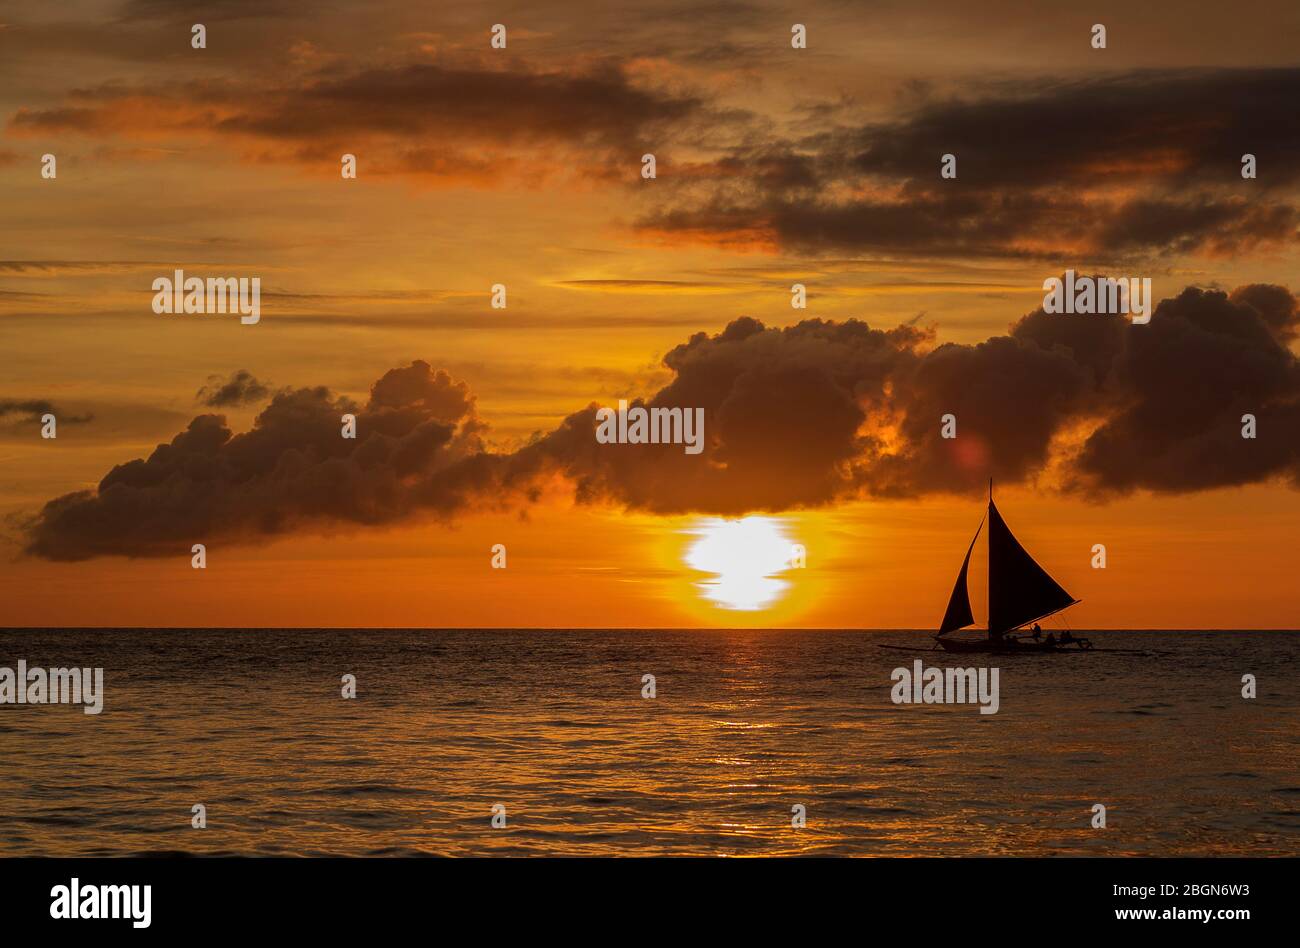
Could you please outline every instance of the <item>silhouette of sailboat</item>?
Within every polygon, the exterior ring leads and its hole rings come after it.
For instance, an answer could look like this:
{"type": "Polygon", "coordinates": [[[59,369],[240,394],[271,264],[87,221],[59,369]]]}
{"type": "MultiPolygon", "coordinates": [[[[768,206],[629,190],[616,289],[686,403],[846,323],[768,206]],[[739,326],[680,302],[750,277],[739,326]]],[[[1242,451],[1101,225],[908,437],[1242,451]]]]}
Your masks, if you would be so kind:
{"type": "Polygon", "coordinates": [[[1067,635],[1062,642],[1052,633],[1043,639],[1037,627],[1033,638],[1013,635],[1014,630],[1052,615],[1081,601],[1074,598],[1042,568],[1015,538],[994,503],[991,480],[986,518],[988,525],[988,633],[986,638],[975,640],[951,638],[949,634],[974,624],[969,597],[967,577],[971,556],[984,521],[980,524],[969,546],[935,640],[944,650],[956,652],[1050,652],[1092,648],[1089,640],[1067,635]]]}

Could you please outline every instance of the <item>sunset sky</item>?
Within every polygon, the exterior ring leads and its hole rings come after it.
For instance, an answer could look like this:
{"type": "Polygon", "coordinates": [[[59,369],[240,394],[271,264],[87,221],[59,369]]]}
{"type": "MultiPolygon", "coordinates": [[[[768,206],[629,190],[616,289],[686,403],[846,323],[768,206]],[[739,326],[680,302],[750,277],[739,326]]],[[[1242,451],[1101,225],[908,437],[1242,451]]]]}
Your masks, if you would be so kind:
{"type": "MultiPolygon", "coordinates": [[[[1300,308],[1300,6],[1278,2],[1095,3],[913,2],[489,3],[77,0],[0,6],[0,626],[762,626],[935,628],[993,477],[1009,527],[1080,603],[1067,614],[1073,628],[1296,628],[1300,622],[1294,551],[1300,528],[1300,308]],[[1150,323],[1041,313],[1044,280],[1067,271],[1150,278],[1159,307],[1150,323]],[[594,408],[638,397],[653,405],[704,407],[707,450],[595,443],[594,408]],[[261,323],[220,315],[155,315],[151,282],[180,268],[190,276],[261,277],[261,323]],[[797,542],[808,550],[804,569],[752,565],[797,542]],[[339,438],[339,415],[354,410],[358,441],[339,438]],[[191,569],[190,545],[207,544],[207,569],[191,569]],[[58,439],[41,439],[41,414],[57,415],[58,439]],[[942,414],[957,416],[958,438],[939,438],[942,414]],[[1240,437],[1242,413],[1257,415],[1258,438],[1240,437]],[[957,156],[957,179],[940,179],[942,154],[957,156]],[[791,308],[791,284],[807,286],[807,309],[791,308]],[[790,48],[793,23],[807,26],[807,49],[790,48]],[[340,177],[341,155],[356,155],[357,179],[340,177]],[[1107,546],[1107,569],[1090,568],[1095,543],[1107,546]],[[191,48],[192,24],[206,25],[207,48],[191,48]],[[507,27],[506,49],[488,45],[495,23],[507,27]],[[1107,48],[1091,47],[1092,24],[1106,25],[1107,48]],[[507,569],[490,568],[496,543],[507,547],[507,569]],[[496,283],[508,287],[505,310],[489,304],[496,283]],[[1242,179],[1245,153],[1257,156],[1258,177],[1242,179]],[[57,156],[57,178],[41,177],[44,154],[57,156]],[[641,177],[644,154],[656,155],[657,178],[641,177]]],[[[976,620],[984,620],[979,562],[971,573],[976,620]]]]}

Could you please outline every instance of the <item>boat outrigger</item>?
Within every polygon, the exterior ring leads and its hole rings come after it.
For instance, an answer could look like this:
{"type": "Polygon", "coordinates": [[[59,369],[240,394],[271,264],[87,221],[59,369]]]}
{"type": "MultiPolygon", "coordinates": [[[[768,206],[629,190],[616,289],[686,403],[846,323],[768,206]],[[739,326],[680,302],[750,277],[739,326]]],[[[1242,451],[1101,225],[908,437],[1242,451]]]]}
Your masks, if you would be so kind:
{"type": "Polygon", "coordinates": [[[935,640],[936,646],[950,652],[983,653],[1037,653],[1091,650],[1092,642],[1065,631],[1058,637],[1052,633],[1043,635],[1037,622],[1080,602],[1062,588],[1016,540],[994,504],[990,479],[988,510],[988,626],[986,639],[951,639],[950,634],[974,624],[968,590],[967,573],[975,543],[984,524],[983,519],[969,546],[935,640]],[[1032,635],[1023,632],[1023,627],[1034,622],[1032,635]]]}

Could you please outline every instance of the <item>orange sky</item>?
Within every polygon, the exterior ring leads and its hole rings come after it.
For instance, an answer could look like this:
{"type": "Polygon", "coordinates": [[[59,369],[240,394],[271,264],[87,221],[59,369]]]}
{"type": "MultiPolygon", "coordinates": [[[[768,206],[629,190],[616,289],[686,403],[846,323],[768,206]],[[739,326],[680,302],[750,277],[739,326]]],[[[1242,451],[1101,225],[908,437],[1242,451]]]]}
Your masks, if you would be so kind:
{"type": "MultiPolygon", "coordinates": [[[[1032,130],[990,129],[1007,153],[960,151],[960,191],[932,191],[939,155],[890,152],[908,141],[929,148],[927,113],[958,143],[973,134],[941,107],[955,95],[996,114],[1029,90],[1048,88],[1068,110],[1077,84],[1149,69],[1182,70],[1212,88],[1295,90],[1294,4],[1261,4],[1258,18],[1205,2],[1163,11],[1104,3],[1085,14],[1023,14],[1023,3],[937,4],[923,20],[896,2],[859,16],[827,2],[801,6],[810,48],[789,49],[790,12],[767,3],[722,6],[565,4],[563,13],[521,3],[467,4],[447,13],[398,2],[283,16],[280,2],[192,4],[132,0],[0,7],[0,403],[50,402],[61,417],[58,440],[42,440],[28,409],[0,413],[0,625],[223,626],[681,626],[934,627],[982,508],[979,491],[856,489],[817,503],[754,510],[807,550],[807,567],[780,573],[788,586],[768,609],[740,610],[710,603],[685,559],[707,509],[659,513],[616,492],[585,505],[560,481],[522,509],[472,504],[447,523],[420,513],[375,526],[320,521],[273,536],[208,539],[208,569],[191,570],[188,555],[55,562],[26,553],[26,522],[51,498],[94,487],[113,466],[146,456],[208,410],[245,432],[266,401],[206,408],[195,397],[210,378],[245,369],[271,389],[324,386],[361,404],[383,373],[421,359],[470,386],[488,452],[505,456],[588,405],[653,395],[675,379],[662,357],[698,332],[716,334],[741,315],[781,328],[809,317],[931,329],[922,351],[997,337],[1040,304],[1045,277],[1095,268],[1151,277],[1157,301],[1194,287],[1297,286],[1295,131],[1225,132],[1226,166],[1216,179],[1213,100],[1204,105],[1207,131],[1163,110],[1188,95],[1157,95],[1104,164],[1066,149],[1034,159],[1032,130]],[[256,327],[222,317],[164,318],[150,311],[151,280],[178,267],[199,275],[261,276],[263,319],[256,327]],[[1259,188],[1243,191],[1236,155],[1261,153],[1259,188]],[[510,29],[507,50],[490,50],[487,30],[499,21],[510,29]],[[1088,48],[1091,22],[1108,24],[1109,49],[1088,48]],[[339,178],[339,155],[357,154],[358,180],[339,178]],[[190,49],[190,24],[207,22],[208,48],[190,49]],[[659,178],[641,180],[641,154],[657,154],[659,178]],[[808,286],[808,310],[790,308],[793,282],[808,286]],[[493,283],[509,287],[505,311],[488,305],[493,283]],[[43,154],[57,155],[57,179],[40,177],[43,154]],[[507,546],[508,568],[490,568],[494,543],[507,546]]],[[[999,507],[1024,543],[1081,603],[1067,614],[1074,628],[1296,628],[1300,611],[1292,570],[1300,500],[1281,461],[1274,470],[1200,490],[1067,491],[1054,462],[998,489],[999,507]],[[1108,547],[1107,570],[1089,568],[1093,543],[1108,547]]],[[[795,454],[801,445],[772,440],[772,457],[795,454]]]]}

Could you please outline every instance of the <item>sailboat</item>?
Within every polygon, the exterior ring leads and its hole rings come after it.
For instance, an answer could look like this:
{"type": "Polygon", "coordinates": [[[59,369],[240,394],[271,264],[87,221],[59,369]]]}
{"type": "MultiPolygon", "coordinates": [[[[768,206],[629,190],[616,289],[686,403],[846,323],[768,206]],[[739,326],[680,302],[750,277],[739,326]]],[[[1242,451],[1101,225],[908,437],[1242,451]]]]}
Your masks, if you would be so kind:
{"type": "Polygon", "coordinates": [[[938,647],[951,652],[1003,653],[1012,652],[1052,652],[1092,648],[1090,641],[1070,635],[1059,642],[1053,634],[1044,640],[1036,625],[1033,638],[1013,634],[1017,629],[1057,613],[1079,602],[1074,598],[1041,567],[1015,538],[994,503],[990,479],[988,509],[968,548],[935,640],[938,647]],[[972,552],[986,519],[988,526],[988,637],[976,640],[951,638],[950,634],[974,624],[969,595],[967,576],[972,552]]]}

